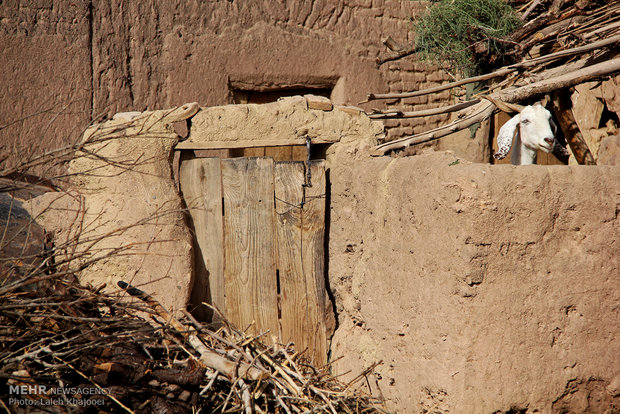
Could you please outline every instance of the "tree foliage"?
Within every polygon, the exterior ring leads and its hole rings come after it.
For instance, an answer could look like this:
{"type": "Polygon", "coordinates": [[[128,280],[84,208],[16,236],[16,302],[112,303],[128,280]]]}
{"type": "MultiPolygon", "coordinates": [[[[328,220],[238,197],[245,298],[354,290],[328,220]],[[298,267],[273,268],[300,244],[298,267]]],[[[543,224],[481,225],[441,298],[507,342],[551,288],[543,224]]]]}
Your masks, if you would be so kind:
{"type": "Polygon", "coordinates": [[[499,57],[508,43],[502,39],[520,26],[520,20],[516,12],[503,0],[439,0],[430,5],[426,13],[415,23],[416,41],[416,46],[423,59],[436,61],[465,75],[469,76],[481,73],[484,69],[487,60],[499,57]]]}

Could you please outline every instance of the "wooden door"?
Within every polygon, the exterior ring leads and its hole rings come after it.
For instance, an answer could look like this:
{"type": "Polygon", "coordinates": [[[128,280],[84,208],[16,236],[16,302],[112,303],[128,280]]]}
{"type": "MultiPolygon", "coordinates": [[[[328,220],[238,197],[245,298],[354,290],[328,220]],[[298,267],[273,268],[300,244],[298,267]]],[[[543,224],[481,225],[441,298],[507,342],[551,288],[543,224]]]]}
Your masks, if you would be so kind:
{"type": "MultiPolygon", "coordinates": [[[[275,161],[270,157],[254,158],[198,158],[182,161],[180,175],[181,189],[189,210],[195,232],[196,255],[195,280],[192,301],[193,306],[206,301],[216,306],[228,320],[251,335],[266,333],[265,342],[269,343],[274,335],[282,343],[294,341],[298,350],[308,349],[308,354],[316,363],[325,363],[327,359],[327,340],[326,317],[331,310],[326,292],[324,271],[325,195],[326,186],[324,160],[310,162],[311,186],[306,186],[306,166],[303,162],[289,161],[275,161]]],[[[199,312],[199,316],[210,317],[199,312]]]]}

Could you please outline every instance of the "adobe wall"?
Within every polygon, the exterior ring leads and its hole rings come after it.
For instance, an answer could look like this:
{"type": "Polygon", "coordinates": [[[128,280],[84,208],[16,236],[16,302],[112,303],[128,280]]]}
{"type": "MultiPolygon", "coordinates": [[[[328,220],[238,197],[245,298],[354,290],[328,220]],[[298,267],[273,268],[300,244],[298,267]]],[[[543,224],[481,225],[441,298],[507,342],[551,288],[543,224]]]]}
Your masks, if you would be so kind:
{"type": "MultiPolygon", "coordinates": [[[[195,101],[204,106],[228,104],[232,87],[256,89],[327,85],[335,88],[331,99],[338,104],[357,105],[370,92],[396,92],[440,84],[445,75],[411,57],[396,63],[376,64],[377,56],[390,53],[381,40],[389,36],[404,46],[412,39],[410,18],[426,8],[426,2],[387,0],[322,1],[298,0],[283,2],[261,1],[165,1],[149,0],[137,2],[76,0],[71,2],[56,0],[19,1],[9,0],[0,4],[0,95],[0,150],[11,157],[6,163],[13,163],[35,149],[44,150],[77,141],[91,120],[99,121],[118,112],[152,110],[176,106],[195,101]]],[[[390,138],[435,126],[444,119],[440,116],[431,119],[388,122],[390,138]]],[[[440,103],[423,97],[405,103],[404,110],[423,109],[440,103]]],[[[363,108],[382,107],[383,103],[375,102],[363,108]]],[[[402,101],[391,101],[390,105],[401,105],[402,101]]]]}
{"type": "Polygon", "coordinates": [[[336,300],[339,325],[331,344],[336,373],[351,372],[345,380],[376,362],[383,361],[369,381],[372,391],[390,399],[390,407],[402,413],[433,412],[611,412],[620,409],[620,352],[618,304],[620,300],[619,217],[620,168],[608,166],[522,166],[472,164],[442,151],[405,158],[342,157],[333,162],[331,195],[329,281],[336,300]]]}
{"type": "Polygon", "coordinates": [[[168,309],[183,309],[189,304],[194,282],[193,256],[196,252],[186,214],[188,208],[199,208],[195,200],[183,200],[178,185],[178,166],[173,163],[175,148],[181,138],[174,130],[174,125],[190,119],[191,125],[187,141],[193,144],[228,141],[231,145],[240,140],[265,140],[270,142],[294,138],[305,142],[306,136],[332,143],[327,153],[328,166],[332,159],[368,152],[384,134],[381,123],[371,120],[358,109],[329,103],[329,109],[314,109],[316,97],[295,96],[264,105],[250,104],[200,108],[196,102],[165,110],[115,114],[114,119],[88,127],[82,139],[82,149],[76,153],[69,165],[70,184],[68,192],[49,192],[27,201],[27,208],[36,221],[47,230],[54,231],[58,255],[72,257],[71,267],[78,273],[81,281],[99,287],[105,284],[108,290],[117,290],[117,281],[127,282],[155,296],[168,309]]]}
{"type": "Polygon", "coordinates": [[[35,221],[49,231],[53,231],[58,263],[67,263],[83,283],[111,291],[118,291],[118,282],[123,281],[154,295],[168,309],[183,309],[189,301],[193,284],[193,256],[192,235],[186,223],[185,206],[178,192],[172,168],[173,149],[180,139],[173,129],[173,123],[182,122],[198,113],[199,104],[191,103],[172,109],[129,114],[119,114],[107,122],[93,125],[85,131],[79,150],[69,164],[70,183],[66,192],[48,192],[25,203],[35,221]]]}

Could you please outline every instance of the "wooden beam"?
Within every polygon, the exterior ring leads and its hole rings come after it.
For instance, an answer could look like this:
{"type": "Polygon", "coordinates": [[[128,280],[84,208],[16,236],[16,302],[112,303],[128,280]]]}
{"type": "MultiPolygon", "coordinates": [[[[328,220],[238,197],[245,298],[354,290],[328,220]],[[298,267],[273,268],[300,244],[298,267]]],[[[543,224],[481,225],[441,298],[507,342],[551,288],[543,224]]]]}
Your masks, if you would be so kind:
{"type": "MultiPolygon", "coordinates": [[[[570,87],[583,82],[620,71],[620,58],[616,58],[599,63],[568,73],[513,89],[505,90],[489,95],[490,98],[508,103],[520,102],[539,95],[570,87]]],[[[493,114],[496,106],[488,102],[481,102],[467,110],[471,113],[448,124],[428,131],[385,143],[375,147],[375,155],[381,155],[391,150],[402,148],[412,145],[434,140],[463,129],[486,119],[493,114]]]]}
{"type": "Polygon", "coordinates": [[[533,83],[516,88],[503,90],[490,95],[493,98],[510,103],[521,102],[533,97],[556,91],[564,88],[568,88],[581,83],[600,77],[617,73],[620,69],[620,57],[608,60],[551,78],[544,79],[533,83]]]}
{"type": "MultiPolygon", "coordinates": [[[[189,149],[193,150],[212,149],[246,148],[261,147],[274,147],[283,146],[304,145],[306,144],[305,137],[296,138],[263,140],[248,140],[226,141],[210,141],[194,142],[189,140],[183,141],[176,145],[175,149],[189,149]]],[[[316,137],[312,139],[312,144],[327,144],[337,142],[332,140],[327,140],[316,137]]]]}
{"type": "Polygon", "coordinates": [[[552,94],[552,102],[553,110],[566,139],[578,163],[588,165],[596,165],[594,158],[578,126],[572,110],[572,103],[570,93],[567,89],[561,89],[552,94]]]}
{"type": "Polygon", "coordinates": [[[274,159],[274,161],[283,161],[292,160],[292,147],[288,146],[284,147],[265,147],[265,156],[270,157],[274,159]]]}
{"type": "Polygon", "coordinates": [[[368,94],[367,101],[373,100],[403,98],[414,97],[430,94],[472,83],[505,76],[518,69],[526,69],[548,62],[565,57],[586,53],[597,49],[615,45],[620,42],[620,35],[616,35],[609,38],[593,42],[587,45],[560,51],[547,55],[517,63],[509,66],[503,67],[491,73],[464,79],[427,89],[417,91],[397,93],[388,93],[368,94]]]}

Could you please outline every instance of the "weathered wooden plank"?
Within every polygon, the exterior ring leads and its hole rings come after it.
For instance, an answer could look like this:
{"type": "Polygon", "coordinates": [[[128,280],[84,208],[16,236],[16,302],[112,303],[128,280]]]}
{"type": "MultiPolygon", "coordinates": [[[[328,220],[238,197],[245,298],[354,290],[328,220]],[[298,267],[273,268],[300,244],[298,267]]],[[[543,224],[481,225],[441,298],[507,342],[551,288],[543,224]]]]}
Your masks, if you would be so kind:
{"type": "Polygon", "coordinates": [[[234,324],[244,329],[254,322],[249,334],[257,334],[269,330],[271,335],[279,336],[277,301],[277,285],[275,261],[274,202],[273,160],[268,158],[240,158],[222,160],[222,184],[224,203],[224,273],[226,297],[226,316],[234,324]]]}
{"type": "Polygon", "coordinates": [[[306,277],[313,277],[304,272],[302,257],[302,212],[301,205],[303,197],[304,165],[300,162],[276,162],[274,168],[276,225],[278,249],[278,269],[280,289],[281,331],[281,340],[284,344],[290,341],[294,341],[299,351],[311,346],[305,321],[310,313],[310,320],[314,320],[315,312],[315,305],[312,297],[313,291],[308,292],[306,277]]]}
{"type": "Polygon", "coordinates": [[[303,210],[303,225],[302,240],[304,264],[304,268],[311,268],[314,276],[312,280],[316,294],[316,298],[318,317],[313,327],[314,333],[312,345],[316,355],[323,355],[327,363],[327,336],[332,334],[326,331],[326,321],[333,319],[332,310],[325,284],[325,244],[326,190],[325,161],[321,160],[310,161],[311,178],[312,186],[306,188],[305,204],[303,210]]]}
{"type": "Polygon", "coordinates": [[[306,145],[297,145],[292,147],[292,160],[297,161],[306,161],[307,159],[307,149],[306,145]]]}
{"type": "MultiPolygon", "coordinates": [[[[299,138],[268,139],[254,140],[216,141],[204,141],[198,142],[187,140],[181,142],[176,145],[174,149],[191,149],[195,150],[204,149],[215,149],[238,148],[263,147],[278,146],[305,145],[305,138],[299,138]]],[[[312,138],[312,143],[317,144],[334,143],[334,140],[328,140],[318,137],[312,138]]]]}
{"type": "Polygon", "coordinates": [[[246,157],[264,157],[265,155],[265,148],[263,147],[248,147],[250,148],[245,148],[243,151],[243,156],[246,157]]]}
{"type": "Polygon", "coordinates": [[[282,146],[278,147],[265,147],[265,156],[272,157],[276,161],[287,161],[292,160],[292,147],[288,146],[282,146]]]}
{"type": "Polygon", "coordinates": [[[556,91],[552,95],[552,104],[553,110],[558,120],[559,125],[563,132],[567,142],[578,164],[593,165],[597,165],[584,137],[580,130],[575,118],[572,108],[571,93],[566,89],[556,91]]]}
{"type": "Polygon", "coordinates": [[[193,153],[196,158],[215,158],[213,157],[222,158],[230,158],[230,149],[204,149],[202,150],[194,150],[193,153]]]}
{"type": "Polygon", "coordinates": [[[220,311],[224,312],[226,308],[224,290],[223,259],[223,236],[220,158],[202,158],[185,160],[181,161],[180,174],[181,190],[189,211],[194,229],[194,243],[196,250],[194,254],[194,284],[191,297],[191,304],[195,309],[194,314],[204,320],[211,320],[212,312],[200,303],[205,302],[215,305],[220,311]]]}
{"type": "Polygon", "coordinates": [[[313,187],[306,189],[306,204],[302,205],[304,197],[304,167],[302,162],[277,162],[275,166],[276,224],[278,239],[278,263],[280,286],[281,329],[283,342],[294,341],[300,350],[308,348],[308,355],[317,363],[327,363],[327,348],[324,307],[326,302],[324,279],[324,249],[325,187],[324,166],[318,164],[312,165],[313,179],[313,187]]]}

